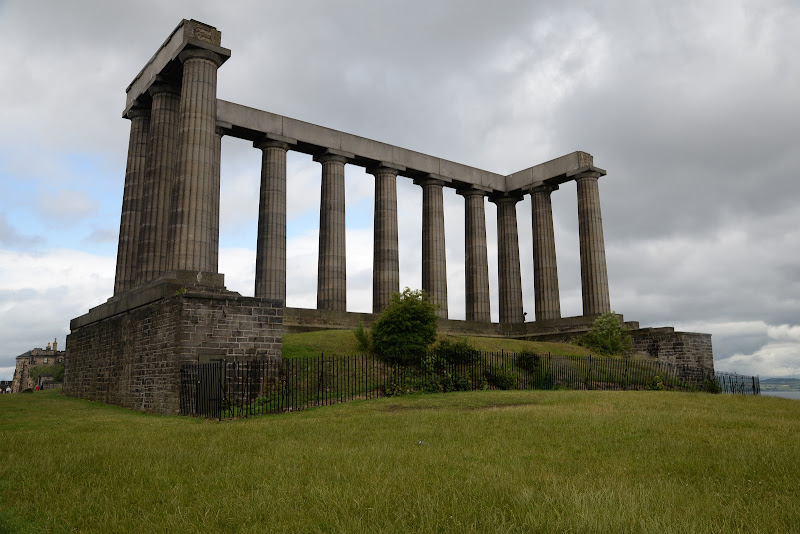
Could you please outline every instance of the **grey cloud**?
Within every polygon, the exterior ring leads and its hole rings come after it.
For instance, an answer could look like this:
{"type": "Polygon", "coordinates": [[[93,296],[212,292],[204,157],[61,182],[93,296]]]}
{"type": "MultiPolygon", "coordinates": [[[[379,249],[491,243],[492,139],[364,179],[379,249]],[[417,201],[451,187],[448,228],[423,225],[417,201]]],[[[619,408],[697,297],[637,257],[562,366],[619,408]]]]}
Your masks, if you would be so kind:
{"type": "Polygon", "coordinates": [[[27,235],[19,232],[8,220],[6,214],[0,212],[0,245],[11,248],[17,248],[23,250],[28,250],[42,244],[46,241],[43,237],[35,235],[27,235]]]}

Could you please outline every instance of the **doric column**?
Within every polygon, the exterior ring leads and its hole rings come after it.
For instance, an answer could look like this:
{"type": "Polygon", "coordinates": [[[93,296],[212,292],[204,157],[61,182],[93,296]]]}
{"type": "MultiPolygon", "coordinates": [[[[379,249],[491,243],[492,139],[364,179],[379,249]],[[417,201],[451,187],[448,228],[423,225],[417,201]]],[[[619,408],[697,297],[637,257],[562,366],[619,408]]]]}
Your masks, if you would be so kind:
{"type": "Polygon", "coordinates": [[[465,270],[466,292],[466,320],[470,321],[491,322],[490,307],[487,246],[485,220],[484,198],[486,192],[476,189],[466,189],[458,192],[465,198],[465,270]]]}
{"type": "MultiPolygon", "coordinates": [[[[219,212],[220,200],[221,176],[220,165],[221,167],[221,152],[222,138],[225,134],[225,130],[217,126],[215,140],[215,149],[214,153],[215,157],[214,165],[213,192],[214,196],[212,205],[217,207],[217,213],[219,212]]],[[[212,255],[210,263],[213,267],[213,272],[219,272],[219,216],[211,221],[213,225],[211,232],[212,238],[212,244],[211,249],[212,255]]]]}
{"type": "Polygon", "coordinates": [[[146,160],[148,135],[150,120],[150,107],[135,107],[125,115],[131,122],[131,126],[122,205],[114,293],[117,294],[132,289],[135,285],[137,271],[139,238],[142,215],[144,184],[146,176],[146,160]]]}
{"type": "Polygon", "coordinates": [[[262,151],[262,161],[255,276],[255,297],[286,300],[286,188],[287,184],[286,169],[286,156],[289,145],[282,141],[267,140],[253,144],[262,151]]]}
{"type": "Polygon", "coordinates": [[[156,83],[149,89],[152,99],[150,124],[147,147],[145,184],[143,194],[143,204],[139,244],[139,260],[137,274],[137,284],[150,281],[168,270],[168,227],[171,205],[171,191],[176,171],[180,98],[179,90],[175,86],[164,83],[156,83]]]}
{"type": "Polygon", "coordinates": [[[523,199],[519,196],[498,196],[489,199],[497,205],[497,236],[498,260],[499,323],[504,324],[524,323],[518,232],[516,212],[516,203],[523,199]]]}
{"type": "Polygon", "coordinates": [[[590,171],[576,176],[577,188],[582,289],[583,307],[583,314],[587,316],[605,313],[610,311],[610,304],[600,202],[598,183],[598,179],[602,174],[598,172],[590,171]]]}
{"type": "Polygon", "coordinates": [[[397,209],[397,170],[386,166],[382,166],[366,171],[375,176],[374,221],[373,274],[373,313],[381,313],[389,303],[392,293],[399,292],[398,216],[397,209]]]}
{"type": "Polygon", "coordinates": [[[214,262],[219,253],[213,249],[218,242],[219,220],[219,207],[217,191],[219,187],[219,139],[216,129],[216,103],[217,69],[224,60],[222,56],[205,49],[186,49],[178,55],[183,64],[183,72],[180,105],[180,120],[178,162],[178,170],[173,190],[174,203],[170,221],[169,235],[171,252],[170,269],[209,272],[218,272],[214,262]]]}
{"type": "Polygon", "coordinates": [[[414,181],[421,186],[423,191],[422,222],[422,287],[432,301],[438,305],[437,314],[440,318],[448,319],[448,311],[445,230],[444,218],[443,189],[444,182],[431,178],[414,181]]]}
{"type": "Polygon", "coordinates": [[[534,279],[535,307],[536,320],[560,319],[561,315],[556,253],[551,201],[551,194],[558,186],[543,185],[531,191],[534,279]]]}
{"type": "Polygon", "coordinates": [[[317,309],[346,311],[346,257],[345,234],[345,182],[344,167],[347,159],[343,156],[327,153],[313,158],[322,165],[319,238],[317,309]]]}

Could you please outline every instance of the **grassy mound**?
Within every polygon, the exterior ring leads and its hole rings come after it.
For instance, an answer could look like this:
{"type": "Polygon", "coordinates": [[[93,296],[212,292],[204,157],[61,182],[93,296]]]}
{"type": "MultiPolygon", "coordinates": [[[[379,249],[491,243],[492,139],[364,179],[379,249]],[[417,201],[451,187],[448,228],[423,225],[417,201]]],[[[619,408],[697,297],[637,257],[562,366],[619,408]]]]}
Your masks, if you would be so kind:
{"type": "Polygon", "coordinates": [[[474,392],[361,401],[302,412],[219,423],[185,418],[153,416],[65,397],[54,391],[0,396],[0,532],[267,532],[760,532],[790,532],[800,524],[800,495],[796,492],[800,460],[800,410],[796,401],[777,398],[655,392],[551,391],[545,392],[474,392]]]}
{"type": "MultiPolygon", "coordinates": [[[[359,353],[358,345],[352,330],[327,330],[314,332],[293,334],[287,334],[283,336],[283,357],[290,358],[317,356],[321,353],[328,355],[351,355],[359,353]]],[[[498,352],[502,351],[511,352],[519,352],[526,350],[540,354],[548,353],[563,355],[588,355],[589,351],[583,347],[566,343],[536,342],[508,339],[440,334],[437,338],[455,341],[466,339],[470,345],[481,351],[498,352]]]]}

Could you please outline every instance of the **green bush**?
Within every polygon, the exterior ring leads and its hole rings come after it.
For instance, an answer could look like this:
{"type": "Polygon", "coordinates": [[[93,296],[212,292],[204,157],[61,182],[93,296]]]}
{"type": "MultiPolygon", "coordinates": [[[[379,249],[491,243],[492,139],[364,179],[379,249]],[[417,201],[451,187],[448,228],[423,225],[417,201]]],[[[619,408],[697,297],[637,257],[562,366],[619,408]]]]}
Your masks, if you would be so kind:
{"type": "Polygon", "coordinates": [[[392,364],[419,365],[426,354],[428,347],[435,342],[438,323],[435,304],[431,302],[423,291],[406,288],[403,292],[393,294],[389,304],[374,324],[371,333],[373,349],[381,359],[392,364]]]}
{"type": "Polygon", "coordinates": [[[539,370],[541,362],[541,358],[539,355],[527,350],[524,350],[518,354],[516,361],[518,367],[529,372],[535,372],[539,370]]]}
{"type": "Polygon", "coordinates": [[[516,375],[512,372],[506,370],[498,366],[491,367],[488,367],[485,371],[485,376],[489,386],[504,390],[514,389],[516,386],[516,375]]]}
{"type": "Polygon", "coordinates": [[[384,387],[384,395],[388,397],[395,397],[402,396],[410,392],[410,389],[406,375],[403,371],[396,367],[393,367],[390,376],[388,383],[384,387]]]}
{"type": "Polygon", "coordinates": [[[439,341],[434,348],[433,351],[439,359],[451,365],[468,364],[476,362],[480,356],[480,351],[470,345],[466,339],[462,339],[455,342],[444,340],[439,341]]]}
{"type": "Polygon", "coordinates": [[[665,387],[661,375],[657,374],[653,378],[649,384],[644,388],[647,390],[660,391],[665,389],[665,387]]]}
{"type": "Polygon", "coordinates": [[[30,378],[35,382],[37,382],[39,378],[43,376],[52,377],[53,382],[62,382],[64,373],[64,363],[57,363],[59,364],[47,365],[43,365],[32,367],[30,371],[30,378]]]}
{"type": "Polygon", "coordinates": [[[373,353],[372,339],[368,330],[364,328],[363,321],[359,321],[358,325],[354,331],[354,335],[358,343],[358,350],[368,353],[373,353]]]}
{"type": "Polygon", "coordinates": [[[709,377],[704,380],[703,390],[709,393],[716,394],[721,394],[722,390],[719,380],[714,377],[709,377]]]}
{"type": "Polygon", "coordinates": [[[577,339],[577,344],[585,347],[599,354],[604,355],[620,354],[631,348],[631,336],[623,322],[621,321],[621,317],[613,312],[608,312],[603,314],[595,320],[589,332],[582,335],[577,339]]]}

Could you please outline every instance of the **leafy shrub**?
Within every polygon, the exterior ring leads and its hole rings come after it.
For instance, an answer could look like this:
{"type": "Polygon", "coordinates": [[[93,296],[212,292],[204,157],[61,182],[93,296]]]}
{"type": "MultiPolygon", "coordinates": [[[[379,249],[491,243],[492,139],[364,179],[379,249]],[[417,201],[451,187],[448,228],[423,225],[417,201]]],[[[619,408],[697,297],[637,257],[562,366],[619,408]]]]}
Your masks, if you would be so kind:
{"type": "Polygon", "coordinates": [[[406,288],[403,292],[393,294],[389,304],[374,324],[371,333],[373,349],[383,360],[391,364],[414,365],[420,364],[429,347],[436,339],[436,332],[438,325],[438,319],[436,315],[436,306],[423,291],[406,288]]]}
{"type": "Polygon", "coordinates": [[[527,350],[523,350],[518,355],[516,360],[517,366],[526,371],[531,372],[535,372],[540,369],[541,359],[539,355],[527,350]]]}
{"type": "Polygon", "coordinates": [[[354,335],[357,341],[359,350],[364,352],[369,353],[373,352],[372,340],[370,334],[368,330],[364,328],[363,321],[359,321],[358,325],[354,331],[354,335]]]}
{"type": "Polygon", "coordinates": [[[585,347],[599,354],[605,355],[620,354],[631,348],[631,337],[626,326],[622,322],[620,316],[612,312],[607,312],[598,317],[594,322],[589,332],[582,335],[577,339],[577,344],[585,347]]]}
{"type": "Polygon", "coordinates": [[[476,362],[480,356],[480,351],[470,345],[466,339],[462,339],[454,342],[447,340],[440,340],[434,348],[433,351],[439,359],[448,364],[454,365],[465,364],[470,364],[476,362]]]}
{"type": "Polygon", "coordinates": [[[646,390],[650,390],[657,391],[664,390],[665,388],[661,375],[656,374],[651,381],[645,388],[646,390]]]}
{"type": "Polygon", "coordinates": [[[721,394],[722,390],[720,383],[718,379],[714,377],[709,377],[704,380],[703,390],[709,393],[716,394],[721,394]]]}
{"type": "Polygon", "coordinates": [[[489,386],[504,390],[514,389],[516,385],[516,375],[513,373],[497,366],[495,366],[486,368],[485,375],[487,382],[489,386]]]}
{"type": "Polygon", "coordinates": [[[30,377],[35,383],[42,376],[52,377],[53,382],[62,382],[64,373],[64,363],[57,363],[59,364],[35,366],[30,369],[30,377]]]}
{"type": "Polygon", "coordinates": [[[404,372],[403,372],[396,367],[391,370],[391,372],[388,383],[384,386],[384,395],[388,397],[394,397],[401,396],[410,392],[410,388],[404,372]]]}

